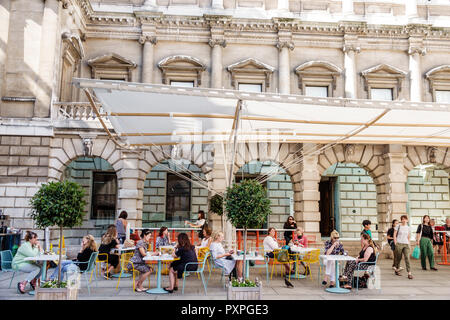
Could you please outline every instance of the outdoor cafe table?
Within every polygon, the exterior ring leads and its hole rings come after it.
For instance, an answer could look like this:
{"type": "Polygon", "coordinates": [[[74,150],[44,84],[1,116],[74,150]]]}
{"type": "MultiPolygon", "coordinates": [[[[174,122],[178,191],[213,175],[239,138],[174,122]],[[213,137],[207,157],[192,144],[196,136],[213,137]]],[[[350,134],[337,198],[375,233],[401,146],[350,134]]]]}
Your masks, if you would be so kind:
{"type": "MultiPolygon", "coordinates": [[[[340,255],[320,255],[320,258],[333,261],[336,261],[335,265],[336,269],[335,274],[336,282],[335,280],[336,286],[333,288],[326,288],[326,291],[333,293],[349,293],[350,291],[349,289],[341,288],[339,285],[339,262],[342,261],[354,261],[357,259],[355,258],[350,256],[340,255]]],[[[351,281],[351,279],[348,280],[351,281]]]]}
{"type": "MultiPolygon", "coordinates": [[[[124,248],[122,243],[121,245],[120,243],[119,248],[113,248],[111,251],[111,252],[118,253],[120,257],[123,252],[134,251],[136,247],[135,246],[131,247],[128,247],[124,248]]],[[[110,276],[115,277],[120,277],[125,278],[133,276],[129,273],[123,273],[124,265],[124,259],[121,259],[121,272],[119,273],[113,274],[110,276]]]]}
{"type": "MultiPolygon", "coordinates": [[[[26,261],[42,261],[43,263],[41,267],[41,280],[44,281],[46,280],[47,261],[59,261],[59,255],[56,254],[52,255],[44,254],[40,254],[40,255],[33,257],[27,257],[23,259],[26,261]]],[[[33,295],[35,294],[34,290],[27,293],[31,294],[29,295],[33,295]]],[[[67,257],[64,255],[62,255],[62,258],[64,259],[67,257]]]]}
{"type": "MultiPolygon", "coordinates": [[[[290,248],[291,252],[296,253],[297,253],[302,256],[314,250],[319,250],[316,248],[307,248],[294,245],[293,244],[290,248]]],[[[297,279],[301,279],[306,278],[306,275],[298,274],[298,263],[296,263],[296,274],[290,277],[297,279]]]]}
{"type": "Polygon", "coordinates": [[[171,255],[160,255],[156,256],[148,255],[142,259],[145,261],[158,261],[157,282],[157,287],[152,289],[147,290],[146,292],[150,294],[167,294],[168,292],[164,290],[161,286],[161,277],[162,265],[162,261],[166,261],[168,262],[176,260],[180,259],[179,258],[175,258],[171,255]]]}
{"type": "MultiPolygon", "coordinates": [[[[258,256],[247,254],[246,257],[245,261],[246,265],[246,271],[245,278],[248,279],[249,277],[249,261],[263,261],[265,260],[263,256],[258,255],[258,256]]],[[[243,254],[239,255],[233,254],[232,255],[233,260],[239,261],[243,261],[244,257],[244,255],[243,254]]]]}

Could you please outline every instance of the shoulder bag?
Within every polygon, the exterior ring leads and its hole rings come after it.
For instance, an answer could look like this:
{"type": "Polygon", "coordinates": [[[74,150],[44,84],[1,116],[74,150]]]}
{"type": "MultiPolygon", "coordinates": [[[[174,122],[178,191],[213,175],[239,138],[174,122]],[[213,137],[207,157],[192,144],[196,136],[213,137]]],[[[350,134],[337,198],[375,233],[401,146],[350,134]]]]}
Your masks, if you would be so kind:
{"type": "MultiPolygon", "coordinates": [[[[412,254],[410,255],[415,259],[419,259],[420,257],[420,246],[416,245],[413,250],[412,254]]],[[[423,223],[421,226],[420,238],[422,237],[423,227],[423,223]]]]}

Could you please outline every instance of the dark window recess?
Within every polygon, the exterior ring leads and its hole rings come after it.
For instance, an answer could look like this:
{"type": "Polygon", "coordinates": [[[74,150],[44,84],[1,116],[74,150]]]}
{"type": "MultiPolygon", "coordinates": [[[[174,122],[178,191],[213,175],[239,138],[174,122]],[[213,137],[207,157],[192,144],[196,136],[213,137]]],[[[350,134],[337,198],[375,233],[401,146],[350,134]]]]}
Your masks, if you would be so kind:
{"type": "Polygon", "coordinates": [[[180,177],[174,174],[168,173],[167,176],[166,206],[166,221],[179,221],[190,220],[191,202],[191,182],[180,177]]]}
{"type": "Polygon", "coordinates": [[[117,187],[117,175],[113,172],[93,172],[92,204],[91,219],[114,219],[116,211],[117,187]]]}

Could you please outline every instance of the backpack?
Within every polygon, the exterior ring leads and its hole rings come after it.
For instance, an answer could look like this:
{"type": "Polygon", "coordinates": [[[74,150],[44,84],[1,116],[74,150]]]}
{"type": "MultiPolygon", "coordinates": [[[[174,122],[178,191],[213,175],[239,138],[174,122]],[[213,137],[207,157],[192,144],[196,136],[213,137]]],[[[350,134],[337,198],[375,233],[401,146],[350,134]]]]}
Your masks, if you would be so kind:
{"type": "Polygon", "coordinates": [[[276,261],[283,262],[288,262],[289,260],[289,255],[287,250],[283,249],[281,249],[277,254],[276,259],[278,260],[276,261]]]}

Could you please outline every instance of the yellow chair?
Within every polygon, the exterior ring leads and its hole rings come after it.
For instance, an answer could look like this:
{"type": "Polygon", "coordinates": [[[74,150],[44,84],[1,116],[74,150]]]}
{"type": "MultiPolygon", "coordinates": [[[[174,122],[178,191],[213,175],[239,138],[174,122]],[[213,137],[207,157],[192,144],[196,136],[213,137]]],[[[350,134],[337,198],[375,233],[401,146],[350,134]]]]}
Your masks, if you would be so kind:
{"type": "MultiPolygon", "coordinates": [[[[272,252],[274,253],[274,257],[272,263],[271,280],[272,280],[274,268],[275,268],[275,265],[280,265],[280,267],[284,265],[288,264],[291,269],[291,263],[292,265],[295,261],[294,259],[293,261],[289,255],[289,261],[285,262],[279,261],[277,259],[278,253],[279,253],[284,250],[284,251],[288,252],[287,251],[286,249],[276,249],[272,252]]],[[[284,273],[284,268],[282,268],[282,272],[284,273]]],[[[289,281],[290,279],[290,272],[289,274],[289,281]]]]}
{"type": "MultiPolygon", "coordinates": [[[[135,272],[139,272],[138,271],[134,269],[134,264],[129,260],[133,257],[134,253],[135,252],[126,252],[121,255],[121,268],[120,273],[118,278],[118,282],[116,288],[117,291],[118,289],[121,277],[123,272],[127,272],[132,271],[133,284],[133,292],[135,289],[135,272]],[[132,267],[132,270],[128,270],[128,264],[130,263],[132,267]]],[[[150,276],[149,278],[149,287],[150,285],[150,276]]]]}
{"type": "Polygon", "coordinates": [[[321,269],[320,260],[319,255],[320,257],[320,249],[315,249],[317,250],[313,250],[304,255],[303,259],[298,260],[298,262],[302,262],[305,264],[306,268],[309,272],[309,274],[312,281],[312,274],[310,266],[312,265],[310,264],[318,264],[319,268],[319,272],[321,273],[321,269]]]}
{"type": "MultiPolygon", "coordinates": [[[[208,247],[202,247],[198,249],[197,257],[197,261],[200,263],[202,263],[203,262],[206,255],[210,251],[208,247]]],[[[210,268],[209,261],[207,258],[206,263],[206,264],[208,268],[208,272],[210,272],[210,268]]],[[[200,278],[200,274],[198,272],[197,274],[198,278],[200,278]]]]}
{"type": "Polygon", "coordinates": [[[107,253],[99,253],[96,261],[97,271],[97,275],[101,276],[101,263],[104,262],[106,263],[106,270],[108,270],[109,254],[107,253]],[[101,256],[105,256],[106,258],[106,260],[101,260],[100,258],[101,256]]]}

